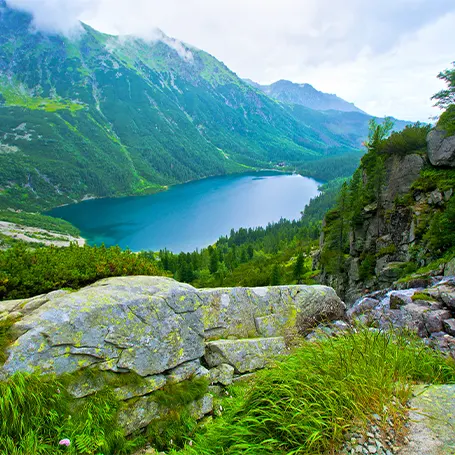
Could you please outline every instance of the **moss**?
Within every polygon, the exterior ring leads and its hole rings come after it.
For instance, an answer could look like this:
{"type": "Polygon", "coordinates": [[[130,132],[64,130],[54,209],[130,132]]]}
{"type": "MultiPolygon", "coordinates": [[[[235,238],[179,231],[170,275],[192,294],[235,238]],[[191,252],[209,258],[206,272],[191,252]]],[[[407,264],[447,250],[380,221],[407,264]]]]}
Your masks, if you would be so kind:
{"type": "Polygon", "coordinates": [[[203,377],[194,377],[186,381],[174,384],[169,384],[159,391],[155,392],[154,396],[157,403],[167,408],[181,408],[203,397],[208,390],[209,382],[207,378],[203,377]]]}
{"type": "Polygon", "coordinates": [[[0,365],[2,365],[6,362],[7,358],[7,349],[11,344],[14,340],[12,332],[12,327],[16,320],[12,319],[6,319],[4,320],[0,320],[0,365]]]}
{"type": "Polygon", "coordinates": [[[436,300],[435,298],[428,294],[423,292],[417,292],[410,298],[414,301],[418,300],[422,300],[426,301],[435,302],[436,300]]]}

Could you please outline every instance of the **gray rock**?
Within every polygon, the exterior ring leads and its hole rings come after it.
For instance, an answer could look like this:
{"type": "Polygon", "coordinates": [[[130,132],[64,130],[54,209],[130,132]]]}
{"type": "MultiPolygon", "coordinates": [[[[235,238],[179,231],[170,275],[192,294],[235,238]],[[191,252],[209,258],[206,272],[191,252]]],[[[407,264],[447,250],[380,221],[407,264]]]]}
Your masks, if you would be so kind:
{"type": "Polygon", "coordinates": [[[74,293],[66,294],[47,302],[15,324],[22,334],[9,349],[9,356],[0,373],[4,376],[19,371],[31,372],[37,367],[44,373],[70,373],[86,367],[96,365],[101,369],[116,372],[134,372],[141,376],[151,376],[176,367],[182,363],[202,357],[204,351],[202,315],[195,289],[167,278],[151,277],[109,278],[74,293]]]}
{"type": "Polygon", "coordinates": [[[190,415],[194,418],[198,420],[202,419],[204,416],[212,412],[213,408],[213,395],[207,392],[201,399],[194,402],[190,404],[189,409],[190,415]]]}
{"type": "Polygon", "coordinates": [[[251,372],[265,367],[276,357],[286,353],[286,349],[285,342],[283,337],[277,337],[273,338],[242,339],[238,340],[219,340],[206,343],[205,360],[210,367],[216,367],[222,364],[228,364],[234,367],[236,373],[242,373],[251,372]]]}
{"type": "Polygon", "coordinates": [[[453,259],[446,263],[444,269],[444,276],[455,276],[455,258],[453,258],[453,259]]]}
{"type": "Polygon", "coordinates": [[[211,383],[214,384],[218,383],[226,386],[232,384],[234,373],[234,367],[230,365],[226,364],[222,364],[214,368],[210,369],[209,378],[211,383]]]}
{"type": "Polygon", "coordinates": [[[448,319],[443,322],[445,332],[452,336],[455,336],[455,319],[448,319]]]}
{"type": "Polygon", "coordinates": [[[455,167],[455,136],[446,137],[446,132],[441,130],[433,129],[428,135],[427,139],[428,149],[428,158],[433,166],[444,166],[455,167]]]}
{"type": "Polygon", "coordinates": [[[256,288],[225,288],[201,291],[199,292],[202,302],[203,319],[206,339],[213,340],[233,337],[238,338],[283,336],[288,331],[296,330],[302,331],[309,327],[315,327],[319,321],[330,321],[343,318],[345,313],[345,306],[333,289],[325,286],[305,286],[288,286],[256,288]]]}
{"type": "Polygon", "coordinates": [[[428,311],[423,314],[423,320],[425,331],[426,332],[425,337],[433,333],[437,333],[442,331],[444,327],[444,321],[451,318],[451,313],[447,310],[437,310],[433,311],[428,311]]]}
{"type": "Polygon", "coordinates": [[[441,386],[417,386],[415,390],[415,396],[411,401],[410,425],[408,437],[408,443],[400,452],[401,455],[453,455],[455,446],[455,418],[452,411],[455,407],[455,386],[451,385],[443,385],[441,386]]]}
{"type": "Polygon", "coordinates": [[[352,318],[353,316],[365,313],[372,310],[377,306],[380,304],[379,300],[371,298],[372,297],[364,297],[357,301],[347,312],[347,314],[348,318],[352,318]]]}
{"type": "Polygon", "coordinates": [[[201,367],[199,358],[198,360],[190,361],[180,365],[172,370],[167,376],[167,383],[178,383],[188,379],[194,376],[196,376],[201,367]]]}
{"type": "Polygon", "coordinates": [[[395,291],[391,293],[390,298],[390,308],[393,309],[399,309],[404,305],[406,305],[412,303],[412,300],[409,295],[402,293],[398,291],[395,291]]]}

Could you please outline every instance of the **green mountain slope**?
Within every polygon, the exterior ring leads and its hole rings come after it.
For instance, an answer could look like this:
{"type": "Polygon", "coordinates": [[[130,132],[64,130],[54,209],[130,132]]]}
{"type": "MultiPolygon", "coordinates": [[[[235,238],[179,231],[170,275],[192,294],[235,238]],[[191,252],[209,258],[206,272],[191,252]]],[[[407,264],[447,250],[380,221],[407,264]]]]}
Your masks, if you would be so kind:
{"type": "Polygon", "coordinates": [[[148,42],[130,37],[108,36],[84,25],[85,32],[76,40],[30,31],[30,15],[7,8],[4,0],[0,0],[0,209],[10,207],[40,210],[92,196],[101,197],[154,192],[166,186],[208,176],[243,171],[251,167],[266,167],[281,160],[290,164],[318,160],[334,154],[350,153],[359,148],[359,138],[366,135],[368,117],[363,115],[356,134],[345,134],[339,113],[327,113],[323,118],[310,116],[312,111],[297,116],[295,110],[270,98],[241,80],[223,64],[205,52],[190,47],[163,35],[156,41],[148,42]]]}

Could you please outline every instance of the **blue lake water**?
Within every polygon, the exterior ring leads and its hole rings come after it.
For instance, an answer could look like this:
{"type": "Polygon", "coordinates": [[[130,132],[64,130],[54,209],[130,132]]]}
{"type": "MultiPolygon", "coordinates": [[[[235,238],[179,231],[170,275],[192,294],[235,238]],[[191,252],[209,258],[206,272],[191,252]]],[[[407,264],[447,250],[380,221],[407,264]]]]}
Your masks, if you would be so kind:
{"type": "Polygon", "coordinates": [[[270,222],[278,221],[282,218],[297,219],[309,200],[318,194],[318,181],[298,175],[268,172],[255,172],[253,173],[215,177],[174,186],[167,191],[147,196],[92,200],[53,209],[49,214],[66,220],[78,227],[91,245],[99,245],[103,243],[108,246],[117,245],[134,251],[167,249],[174,252],[191,251],[213,244],[220,236],[229,234],[231,228],[266,226],[270,222]]]}

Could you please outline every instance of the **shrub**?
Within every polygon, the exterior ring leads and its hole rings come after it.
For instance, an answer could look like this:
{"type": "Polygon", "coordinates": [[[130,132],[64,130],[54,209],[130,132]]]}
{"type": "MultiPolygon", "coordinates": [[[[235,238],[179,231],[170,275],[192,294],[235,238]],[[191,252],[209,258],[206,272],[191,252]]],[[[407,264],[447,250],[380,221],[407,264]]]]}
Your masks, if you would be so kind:
{"type": "Polygon", "coordinates": [[[43,247],[32,249],[22,243],[18,243],[6,251],[0,251],[0,299],[12,299],[25,298],[63,288],[78,289],[101,279],[109,277],[135,275],[164,275],[164,273],[149,256],[122,250],[118,247],[92,247],[88,246],[80,247],[75,244],[67,248],[43,247]]]}

